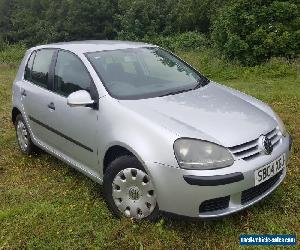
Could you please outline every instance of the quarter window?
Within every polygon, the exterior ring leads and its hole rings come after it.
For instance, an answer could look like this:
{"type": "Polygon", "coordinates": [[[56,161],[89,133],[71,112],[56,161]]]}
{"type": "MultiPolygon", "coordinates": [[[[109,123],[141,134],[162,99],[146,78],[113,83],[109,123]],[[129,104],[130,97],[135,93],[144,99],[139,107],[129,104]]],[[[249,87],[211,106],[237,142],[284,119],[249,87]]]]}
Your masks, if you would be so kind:
{"type": "Polygon", "coordinates": [[[69,52],[63,51],[59,51],[56,64],[55,71],[55,78],[54,76],[56,92],[61,95],[66,96],[66,97],[72,93],[79,90],[85,90],[90,92],[91,78],[89,74],[81,60],[76,56],[69,52]]]}
{"type": "Polygon", "coordinates": [[[36,54],[33,65],[31,75],[31,81],[35,84],[45,88],[47,88],[48,81],[49,75],[49,70],[51,63],[54,51],[53,49],[44,49],[36,52],[36,54]]]}
{"type": "Polygon", "coordinates": [[[25,72],[24,77],[25,80],[31,81],[31,74],[33,63],[35,56],[36,52],[34,51],[31,55],[25,68],[25,72]]]}

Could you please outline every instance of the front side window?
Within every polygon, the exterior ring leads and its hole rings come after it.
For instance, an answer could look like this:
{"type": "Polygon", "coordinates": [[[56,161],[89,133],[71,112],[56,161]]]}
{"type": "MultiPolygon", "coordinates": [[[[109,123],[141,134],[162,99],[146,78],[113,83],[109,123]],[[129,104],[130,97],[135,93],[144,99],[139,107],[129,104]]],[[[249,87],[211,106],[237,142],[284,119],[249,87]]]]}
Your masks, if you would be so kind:
{"type": "Polygon", "coordinates": [[[135,99],[155,97],[191,90],[202,84],[207,83],[207,79],[198,73],[186,64],[168,52],[162,49],[154,47],[146,47],[142,48],[124,49],[117,50],[86,53],[87,57],[95,69],[103,82],[108,92],[114,97],[121,99],[135,99]]]}
{"type": "Polygon", "coordinates": [[[30,81],[31,81],[31,76],[32,68],[36,52],[34,51],[30,56],[30,57],[26,66],[25,69],[24,79],[30,81]]]}
{"type": "Polygon", "coordinates": [[[44,49],[36,51],[36,54],[33,65],[31,75],[31,81],[35,84],[45,88],[47,88],[49,76],[49,72],[52,59],[54,51],[56,51],[53,49],[44,49]]]}
{"type": "Polygon", "coordinates": [[[91,82],[91,78],[87,70],[81,60],[76,56],[69,52],[63,51],[59,51],[55,68],[55,74],[54,78],[55,84],[55,88],[57,93],[66,97],[72,93],[79,90],[83,90],[90,91],[91,82]]]}

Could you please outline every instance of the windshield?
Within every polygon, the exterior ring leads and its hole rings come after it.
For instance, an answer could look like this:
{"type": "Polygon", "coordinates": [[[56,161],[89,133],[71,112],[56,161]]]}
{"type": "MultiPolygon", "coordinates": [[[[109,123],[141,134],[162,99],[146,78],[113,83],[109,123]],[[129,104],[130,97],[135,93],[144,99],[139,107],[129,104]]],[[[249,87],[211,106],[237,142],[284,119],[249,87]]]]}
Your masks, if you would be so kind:
{"type": "Polygon", "coordinates": [[[209,81],[183,62],[168,52],[162,49],[154,47],[144,47],[142,48],[122,49],[118,50],[106,51],[87,53],[87,56],[106,88],[110,95],[118,99],[137,99],[154,97],[168,95],[191,90],[207,83],[209,81]]]}

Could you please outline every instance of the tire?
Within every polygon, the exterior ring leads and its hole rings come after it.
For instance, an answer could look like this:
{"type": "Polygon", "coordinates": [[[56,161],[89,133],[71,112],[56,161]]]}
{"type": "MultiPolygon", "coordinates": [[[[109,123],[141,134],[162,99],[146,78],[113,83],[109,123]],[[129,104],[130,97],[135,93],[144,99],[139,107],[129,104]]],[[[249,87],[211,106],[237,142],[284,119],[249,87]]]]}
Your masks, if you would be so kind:
{"type": "Polygon", "coordinates": [[[32,153],[37,152],[37,148],[33,143],[31,139],[31,136],[24,120],[21,114],[19,114],[16,116],[15,125],[14,123],[15,126],[17,142],[19,146],[20,151],[24,154],[29,155],[34,154],[32,153]]]}
{"type": "Polygon", "coordinates": [[[151,221],[155,221],[159,219],[159,208],[156,199],[156,195],[152,181],[141,164],[135,156],[125,155],[113,160],[109,165],[104,176],[103,185],[104,197],[109,208],[114,215],[119,218],[124,216],[138,220],[142,219],[146,219],[151,221]]]}

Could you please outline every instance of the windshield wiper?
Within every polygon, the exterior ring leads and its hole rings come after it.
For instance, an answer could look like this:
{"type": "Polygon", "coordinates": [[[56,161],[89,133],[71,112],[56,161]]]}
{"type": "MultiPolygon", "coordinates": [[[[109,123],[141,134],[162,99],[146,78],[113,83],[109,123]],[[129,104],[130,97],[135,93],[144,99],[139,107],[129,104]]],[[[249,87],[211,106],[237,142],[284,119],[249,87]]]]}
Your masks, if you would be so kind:
{"type": "Polygon", "coordinates": [[[204,77],[197,79],[197,85],[195,87],[181,90],[169,92],[165,94],[158,96],[161,97],[171,95],[179,94],[185,92],[186,92],[197,89],[208,84],[211,81],[208,78],[204,77]]]}
{"type": "Polygon", "coordinates": [[[165,96],[178,94],[192,90],[194,89],[192,88],[188,88],[190,89],[186,89],[175,91],[169,92],[165,94],[158,96],[160,97],[164,97],[165,96]]]}

